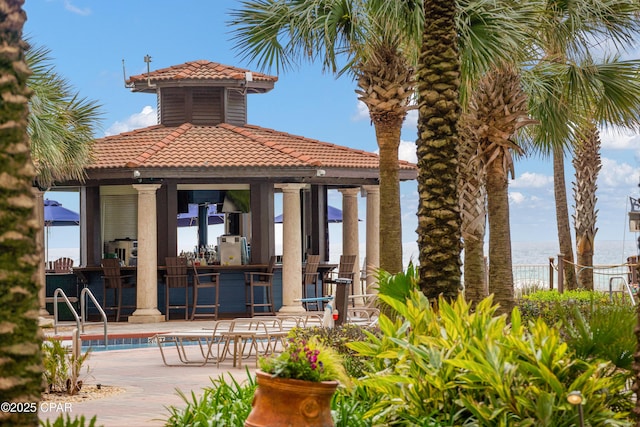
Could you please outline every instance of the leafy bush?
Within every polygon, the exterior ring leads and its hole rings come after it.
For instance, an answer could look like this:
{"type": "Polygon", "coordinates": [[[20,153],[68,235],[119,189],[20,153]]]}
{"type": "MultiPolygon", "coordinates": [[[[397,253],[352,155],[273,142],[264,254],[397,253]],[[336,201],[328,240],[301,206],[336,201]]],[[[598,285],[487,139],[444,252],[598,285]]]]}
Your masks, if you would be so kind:
{"type": "Polygon", "coordinates": [[[580,390],[585,399],[584,414],[589,425],[630,426],[626,419],[630,405],[630,392],[625,391],[626,375],[608,363],[582,361],[573,356],[557,331],[540,320],[525,328],[518,308],[512,312],[510,326],[504,316],[495,316],[496,309],[491,298],[484,299],[472,310],[462,297],[452,303],[440,299],[437,313],[422,292],[414,291],[405,303],[383,295],[378,295],[399,314],[395,321],[382,314],[379,323],[383,337],[369,335],[370,341],[348,344],[351,348],[374,360],[375,370],[358,382],[375,402],[366,415],[376,425],[424,425],[533,426],[564,427],[578,424],[578,412],[565,399],[572,390],[580,390]]]}
{"type": "Polygon", "coordinates": [[[86,420],[83,414],[78,418],[77,416],[72,420],[68,414],[65,415],[61,414],[55,419],[53,423],[50,422],[50,420],[40,421],[40,426],[45,427],[97,427],[96,424],[97,417],[95,416],[91,418],[88,424],[86,424],[86,420]]]}
{"type": "Polygon", "coordinates": [[[240,383],[231,376],[231,384],[227,383],[221,375],[218,379],[211,379],[213,386],[205,388],[201,397],[197,397],[192,390],[190,398],[181,391],[177,391],[186,404],[186,408],[180,409],[173,406],[167,408],[171,414],[165,424],[168,427],[192,427],[207,426],[216,427],[243,426],[251,410],[253,398],[257,385],[255,378],[249,375],[247,382],[240,383]]]}
{"type": "Polygon", "coordinates": [[[347,346],[347,343],[364,341],[368,338],[364,331],[380,336],[380,331],[378,328],[351,324],[344,324],[333,328],[316,327],[306,328],[296,328],[291,331],[290,336],[308,340],[312,338],[325,345],[332,347],[341,355],[345,369],[350,377],[358,378],[363,375],[367,367],[369,359],[361,356],[347,346]]]}
{"type": "MultiPolygon", "coordinates": [[[[59,340],[53,339],[44,341],[42,348],[44,370],[43,375],[49,392],[65,392],[71,395],[78,393],[81,389],[83,383],[81,379],[82,370],[83,366],[90,354],[90,349],[86,352],[76,357],[68,351],[59,340]]],[[[90,369],[87,366],[87,374],[90,369]]]]}
{"type": "Polygon", "coordinates": [[[580,359],[601,359],[610,361],[620,368],[630,370],[637,341],[634,334],[634,328],[637,321],[635,309],[619,296],[610,299],[608,294],[596,291],[577,290],[561,294],[556,291],[543,291],[532,294],[522,299],[519,304],[523,312],[523,319],[532,320],[540,316],[549,326],[557,326],[563,338],[580,359]]]}

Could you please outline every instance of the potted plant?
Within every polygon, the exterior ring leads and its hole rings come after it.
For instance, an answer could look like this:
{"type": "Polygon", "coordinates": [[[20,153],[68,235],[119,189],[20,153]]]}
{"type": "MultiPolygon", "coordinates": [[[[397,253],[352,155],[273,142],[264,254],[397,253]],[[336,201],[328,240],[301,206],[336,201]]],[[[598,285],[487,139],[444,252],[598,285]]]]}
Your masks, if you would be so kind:
{"type": "Polygon", "coordinates": [[[254,396],[253,407],[245,423],[245,427],[280,426],[304,426],[317,427],[334,426],[331,414],[331,399],[340,382],[347,384],[349,379],[344,368],[340,355],[333,349],[319,342],[315,339],[290,338],[283,352],[277,355],[259,359],[260,369],[255,373],[258,387],[254,396]]]}

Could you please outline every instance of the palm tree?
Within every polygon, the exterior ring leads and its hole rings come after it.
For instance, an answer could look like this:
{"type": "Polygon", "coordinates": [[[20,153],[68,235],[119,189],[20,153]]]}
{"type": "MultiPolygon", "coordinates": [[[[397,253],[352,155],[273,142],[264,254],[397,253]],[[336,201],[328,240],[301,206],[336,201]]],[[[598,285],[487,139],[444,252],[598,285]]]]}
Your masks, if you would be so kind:
{"type": "Polygon", "coordinates": [[[236,46],[245,57],[256,62],[262,69],[275,67],[277,71],[287,69],[303,60],[322,62],[324,69],[340,75],[348,74],[357,80],[359,99],[367,105],[375,131],[380,154],[380,245],[386,249],[380,258],[380,268],[395,273],[402,270],[402,235],[398,165],[398,151],[402,124],[411,105],[414,82],[414,68],[418,33],[415,21],[421,14],[408,14],[392,19],[380,19],[379,10],[389,13],[388,2],[380,1],[310,0],[306,1],[252,0],[243,2],[243,8],[232,12],[233,19],[230,24],[235,27],[233,31],[236,46]],[[340,70],[337,64],[341,58],[345,64],[340,70]]]}
{"type": "Polygon", "coordinates": [[[37,181],[41,188],[48,188],[57,180],[65,180],[74,179],[80,181],[84,180],[84,168],[91,160],[91,155],[95,133],[98,131],[101,117],[100,106],[97,102],[82,98],[73,89],[66,79],[59,75],[51,63],[50,51],[45,48],[32,46],[27,50],[26,60],[33,73],[27,83],[33,94],[30,101],[30,113],[28,127],[32,155],[37,171],[37,181]]]}
{"type": "MultiPolygon", "coordinates": [[[[6,402],[31,402],[36,406],[40,400],[42,379],[41,344],[37,320],[38,304],[37,300],[38,284],[34,278],[41,258],[37,256],[35,237],[39,227],[34,218],[34,200],[32,192],[32,184],[35,174],[30,154],[27,130],[29,90],[26,83],[30,73],[23,54],[27,46],[21,37],[26,15],[22,8],[23,0],[1,0],[0,37],[3,47],[0,51],[2,68],[0,72],[2,106],[1,110],[0,147],[0,159],[2,174],[0,181],[0,209],[2,219],[0,223],[0,323],[1,344],[0,349],[0,377],[2,381],[2,400],[6,402]]],[[[12,412],[4,410],[0,412],[0,426],[38,426],[37,411],[12,412]]]]}
{"type": "MultiPolygon", "coordinates": [[[[540,50],[544,54],[539,63],[540,68],[555,71],[551,77],[553,90],[541,96],[532,96],[531,108],[532,114],[541,123],[533,132],[534,146],[543,153],[552,153],[554,160],[554,190],[556,197],[556,211],[560,249],[566,260],[565,275],[566,288],[572,289],[578,286],[575,272],[564,177],[564,154],[572,147],[578,146],[577,140],[588,138],[594,122],[615,124],[625,122],[634,113],[628,109],[633,103],[620,104],[621,97],[620,84],[632,90],[626,100],[633,98],[633,79],[623,73],[627,65],[606,59],[598,66],[591,58],[595,46],[608,44],[618,48],[630,45],[639,28],[638,19],[640,4],[627,0],[594,0],[575,2],[560,2],[549,0],[541,11],[540,18],[532,27],[539,34],[540,50]],[[605,103],[607,108],[592,111],[592,103],[605,103]],[[613,68],[620,74],[604,72],[613,68]]],[[[583,235],[579,246],[588,252],[593,250],[593,241],[583,235]]],[[[595,195],[588,196],[584,194],[575,203],[594,199],[595,195]]],[[[581,219],[582,226],[587,226],[594,237],[596,230],[581,219]]],[[[589,188],[594,192],[596,187],[587,185],[583,189],[589,188]]]]}

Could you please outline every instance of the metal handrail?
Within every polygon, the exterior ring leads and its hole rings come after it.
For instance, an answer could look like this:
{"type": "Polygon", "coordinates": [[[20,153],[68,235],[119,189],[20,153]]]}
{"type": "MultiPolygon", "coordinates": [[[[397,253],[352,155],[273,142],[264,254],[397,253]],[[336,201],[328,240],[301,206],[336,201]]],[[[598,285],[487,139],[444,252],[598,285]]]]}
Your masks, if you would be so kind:
{"type": "Polygon", "coordinates": [[[68,298],[64,292],[62,288],[57,288],[54,292],[53,300],[54,320],[54,332],[57,336],[58,316],[58,295],[61,294],[64,300],[71,312],[74,316],[77,324],[77,329],[80,330],[81,326],[81,321],[75,309],[68,298]]]}
{"type": "Polygon", "coordinates": [[[81,314],[81,319],[82,331],[84,334],[84,326],[86,318],[85,296],[87,293],[100,313],[103,321],[104,329],[104,345],[106,349],[108,345],[107,322],[107,317],[104,311],[97,301],[95,297],[88,287],[82,289],[80,296],[81,314]]]}
{"type": "Polygon", "coordinates": [[[632,291],[625,277],[623,276],[612,276],[609,280],[609,291],[610,301],[614,300],[613,299],[613,291],[612,286],[613,282],[615,279],[619,279],[623,281],[624,286],[630,298],[632,306],[636,305],[635,299],[632,291]]]}

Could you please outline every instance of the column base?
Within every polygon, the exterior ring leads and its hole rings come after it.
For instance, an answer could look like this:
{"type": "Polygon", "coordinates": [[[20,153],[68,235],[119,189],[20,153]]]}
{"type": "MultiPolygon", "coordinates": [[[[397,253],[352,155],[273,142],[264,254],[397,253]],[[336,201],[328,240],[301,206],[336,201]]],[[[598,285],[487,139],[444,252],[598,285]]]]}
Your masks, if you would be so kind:
{"type": "Polygon", "coordinates": [[[132,315],[128,317],[128,322],[131,323],[141,324],[144,323],[156,323],[165,322],[165,316],[156,309],[137,309],[132,315]]]}
{"type": "Polygon", "coordinates": [[[278,311],[278,313],[289,314],[297,314],[304,313],[307,311],[302,306],[301,304],[299,305],[291,305],[287,306],[283,305],[278,311]]]}

